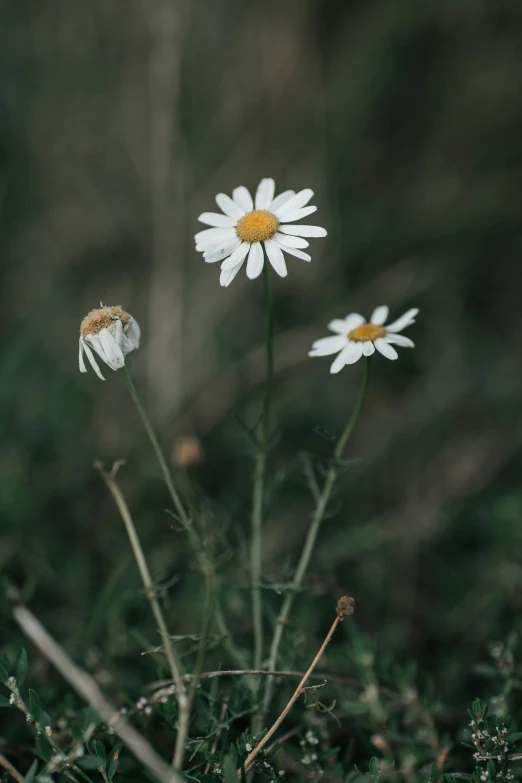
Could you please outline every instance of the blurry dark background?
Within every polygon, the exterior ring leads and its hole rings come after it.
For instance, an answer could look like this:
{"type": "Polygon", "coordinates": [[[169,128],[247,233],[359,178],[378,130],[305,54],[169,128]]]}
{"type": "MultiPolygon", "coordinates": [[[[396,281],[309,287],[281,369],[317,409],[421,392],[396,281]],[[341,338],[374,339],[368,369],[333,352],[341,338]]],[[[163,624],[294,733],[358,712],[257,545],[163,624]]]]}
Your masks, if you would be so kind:
{"type": "MultiPolygon", "coordinates": [[[[122,482],[157,578],[173,580],[168,622],[180,633],[195,632],[202,586],[187,546],[165,511],[167,497],[122,377],[106,368],[106,383],[78,371],[77,342],[80,319],[100,302],[124,305],[142,326],[143,342],[133,361],[136,377],[169,450],[180,434],[200,437],[207,457],[193,476],[215,502],[225,605],[236,630],[249,631],[247,535],[251,463],[246,439],[235,417],[256,421],[263,370],[264,317],[262,287],[241,273],[228,290],[218,287],[219,266],[205,265],[192,246],[199,212],[213,209],[214,195],[242,184],[254,190],[261,176],[274,176],[278,190],[313,187],[318,219],[330,232],[326,240],[311,240],[312,264],[289,257],[287,279],[275,279],[278,444],[273,451],[270,514],[266,525],[265,580],[281,581],[292,571],[308,522],[311,502],[293,461],[299,450],[327,456],[330,446],[317,428],[337,435],[347,418],[360,378],[360,364],[331,377],[328,360],[307,359],[307,352],[330,318],[388,303],[393,319],[412,306],[420,307],[418,323],[407,331],[417,346],[394,363],[376,358],[365,413],[348,452],[355,460],[344,477],[336,513],[325,522],[295,622],[318,630],[334,598],[346,591],[357,598],[357,625],[372,635],[380,653],[398,660],[414,659],[425,677],[435,676],[441,693],[462,693],[461,710],[477,692],[469,670],[490,642],[514,630],[522,605],[521,248],[522,7],[518,0],[387,1],[297,0],[256,2],[168,0],[5,0],[0,5],[0,255],[4,269],[0,321],[0,566],[42,620],[81,664],[105,659],[113,671],[155,665],[138,655],[155,637],[120,519],[92,461],[125,458],[122,482]]],[[[15,628],[4,617],[0,645],[11,654],[22,641],[15,628]]],[[[267,628],[281,598],[267,590],[267,628]]]]}

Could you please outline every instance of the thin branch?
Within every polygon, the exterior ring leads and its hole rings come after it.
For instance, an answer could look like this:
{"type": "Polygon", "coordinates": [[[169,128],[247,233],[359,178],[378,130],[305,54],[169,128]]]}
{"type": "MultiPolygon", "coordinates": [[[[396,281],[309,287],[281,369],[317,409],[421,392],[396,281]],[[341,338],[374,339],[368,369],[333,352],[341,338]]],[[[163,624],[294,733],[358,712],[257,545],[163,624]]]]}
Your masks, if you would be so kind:
{"type": "MultiPolygon", "coordinates": [[[[368,385],[371,359],[367,358],[365,362],[362,382],[356,402],[346,426],[335,446],[333,458],[327,473],[321,493],[317,500],[308,531],[295,572],[290,589],[286,593],[271,644],[268,661],[268,668],[274,670],[277,666],[279,651],[284,630],[295,600],[300,590],[313,553],[320,528],[326,514],[331,495],[340,473],[341,461],[346,447],[360,415],[364,402],[368,385]]],[[[262,704],[257,723],[259,727],[263,724],[269,708],[273,693],[274,682],[268,679],[266,686],[262,704]]]]}
{"type": "MultiPolygon", "coordinates": [[[[221,710],[219,719],[220,727],[217,732],[212,745],[211,750],[211,755],[215,755],[216,753],[223,728],[223,724],[225,719],[228,707],[228,700],[224,699],[221,710]]],[[[211,767],[210,762],[207,762],[204,772],[204,774],[209,774],[211,767]]]]}
{"type": "Polygon", "coordinates": [[[188,725],[190,709],[189,703],[181,675],[180,667],[169,634],[165,619],[156,595],[156,591],[152,580],[146,559],[128,506],[116,481],[117,462],[108,473],[99,462],[95,464],[114,499],[125,525],[145,589],[146,595],[157,623],[163,643],[163,647],[176,688],[176,693],[179,709],[179,728],[176,740],[173,763],[176,768],[180,769],[183,763],[184,749],[184,744],[188,730],[188,725]]]}
{"type": "Polygon", "coordinates": [[[142,735],[134,728],[123,721],[121,715],[104,696],[93,677],[75,664],[66,653],[50,635],[35,616],[23,604],[13,608],[13,616],[23,632],[55,667],[69,684],[100,716],[121,740],[135,757],[141,762],[156,779],[162,783],[183,783],[183,778],[176,771],[169,767],[142,735]]]}
{"type": "Polygon", "coordinates": [[[8,760],[7,758],[0,753],[0,766],[7,770],[7,771],[11,776],[17,783],[23,783],[23,777],[16,769],[8,760]]]}
{"type": "Polygon", "coordinates": [[[346,596],[339,599],[337,606],[337,615],[330,629],[314,659],[306,672],[302,678],[294,693],[278,718],[259,743],[247,757],[242,766],[238,771],[238,777],[243,771],[247,773],[256,757],[262,749],[268,742],[281,724],[293,706],[305,689],[305,685],[323,654],[331,639],[339,623],[343,621],[346,615],[354,613],[354,600],[346,596]]]}
{"type": "MultiPolygon", "coordinates": [[[[304,672],[293,670],[275,670],[253,669],[232,669],[228,670],[218,670],[193,674],[188,673],[182,676],[184,680],[189,681],[197,677],[197,679],[211,679],[226,676],[247,676],[251,675],[268,676],[295,677],[303,677],[304,672]]],[[[358,680],[329,673],[317,672],[312,675],[318,679],[325,680],[360,688],[365,688],[366,686],[358,680]]],[[[154,690],[171,685],[173,681],[168,679],[151,682],[147,687],[147,690],[154,690]]],[[[390,690],[381,688],[382,692],[387,692],[391,695],[395,696],[396,694],[390,690]]]]}

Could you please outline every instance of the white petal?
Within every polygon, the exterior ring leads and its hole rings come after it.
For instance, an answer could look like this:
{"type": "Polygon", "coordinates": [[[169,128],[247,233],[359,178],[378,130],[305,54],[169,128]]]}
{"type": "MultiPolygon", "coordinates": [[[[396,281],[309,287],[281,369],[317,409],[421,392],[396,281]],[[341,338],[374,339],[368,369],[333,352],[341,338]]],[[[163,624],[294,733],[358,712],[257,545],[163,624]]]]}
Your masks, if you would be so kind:
{"type": "Polygon", "coordinates": [[[226,194],[221,193],[216,196],[216,202],[225,215],[238,220],[245,215],[245,210],[240,206],[226,194]]]}
{"type": "Polygon", "coordinates": [[[419,311],[417,308],[414,308],[409,310],[393,323],[386,326],[386,332],[399,332],[403,329],[415,322],[415,318],[419,311]]]}
{"type": "Polygon", "coordinates": [[[247,264],[247,277],[254,279],[260,275],[263,269],[264,262],[264,258],[262,246],[260,242],[256,242],[251,245],[247,264]]]}
{"type": "Polygon", "coordinates": [[[127,337],[123,332],[120,344],[121,349],[125,358],[126,355],[134,350],[134,346],[131,340],[127,338],[127,337]]]}
{"type": "Polygon", "coordinates": [[[226,258],[238,248],[242,241],[237,238],[233,244],[227,244],[226,247],[223,247],[216,250],[215,247],[210,250],[205,251],[204,255],[204,259],[206,263],[213,263],[222,260],[226,258]]]}
{"type": "Polygon", "coordinates": [[[401,334],[392,333],[388,334],[383,338],[386,342],[399,345],[401,347],[406,347],[413,348],[415,345],[413,341],[409,338],[401,334]]]}
{"type": "Polygon", "coordinates": [[[301,237],[296,237],[282,234],[278,232],[272,237],[277,240],[281,244],[292,247],[303,249],[309,246],[309,242],[301,237]]]}
{"type": "Polygon", "coordinates": [[[123,324],[119,318],[114,320],[112,324],[107,328],[110,334],[114,339],[119,347],[121,347],[123,335],[123,324]]]}
{"type": "Polygon", "coordinates": [[[388,343],[384,339],[380,338],[375,341],[375,347],[382,355],[391,360],[394,360],[398,358],[398,354],[396,350],[388,343]]]}
{"type": "Polygon", "coordinates": [[[294,210],[288,213],[285,212],[284,216],[280,216],[279,218],[282,223],[293,221],[297,221],[306,217],[316,211],[317,211],[317,206],[310,206],[300,209],[294,210]]]}
{"type": "Polygon", "coordinates": [[[291,198],[295,195],[295,191],[291,190],[287,190],[278,195],[272,202],[271,206],[271,210],[275,215],[277,210],[291,198]]]}
{"type": "Polygon", "coordinates": [[[233,200],[246,212],[244,213],[250,212],[254,209],[254,205],[252,197],[248,189],[244,186],[239,186],[233,190],[233,200]]]}
{"type": "Polygon", "coordinates": [[[347,334],[348,330],[347,323],[346,319],[334,319],[328,323],[328,327],[330,330],[340,334],[347,334]]]}
{"type": "Polygon", "coordinates": [[[256,209],[268,209],[270,206],[274,197],[275,189],[275,181],[271,178],[266,178],[261,180],[256,192],[255,201],[255,205],[256,209]]]}
{"type": "Polygon", "coordinates": [[[279,230],[283,233],[297,236],[308,237],[323,237],[327,235],[327,231],[322,227],[307,225],[299,225],[285,224],[280,226],[279,230]]]}
{"type": "Polygon", "coordinates": [[[345,319],[346,330],[351,331],[359,326],[363,325],[366,321],[364,317],[357,313],[350,313],[345,319]]]}
{"type": "Polygon", "coordinates": [[[224,228],[220,229],[212,229],[213,234],[197,240],[196,246],[196,250],[200,251],[204,251],[211,248],[222,245],[229,242],[232,243],[237,237],[235,228],[224,228]]]}
{"type": "Polygon", "coordinates": [[[314,343],[310,352],[309,353],[310,356],[324,356],[332,354],[342,350],[347,344],[347,339],[345,336],[338,335],[334,336],[323,338],[314,343]]]}
{"type": "Polygon", "coordinates": [[[99,337],[99,334],[88,334],[84,340],[84,348],[87,344],[92,347],[101,359],[105,362],[105,352],[102,344],[99,337]]]}
{"type": "Polygon", "coordinates": [[[375,351],[374,343],[370,341],[366,341],[362,343],[362,354],[367,357],[373,355],[375,351]]]}
{"type": "Polygon", "coordinates": [[[201,242],[213,236],[221,236],[224,232],[232,230],[228,228],[207,228],[195,234],[194,238],[197,243],[201,242]]]}
{"type": "Polygon", "coordinates": [[[91,349],[87,343],[86,338],[83,341],[83,347],[91,365],[97,375],[101,380],[105,380],[102,374],[91,349]]]}
{"type": "Polygon", "coordinates": [[[141,335],[141,330],[135,318],[131,317],[131,320],[126,332],[125,333],[128,339],[130,339],[133,344],[134,349],[139,348],[141,335]]]}
{"type": "Polygon", "coordinates": [[[221,267],[222,270],[226,270],[234,268],[238,264],[243,261],[243,260],[247,254],[250,247],[250,244],[246,242],[242,242],[238,248],[236,248],[229,258],[224,261],[221,267]]]}
{"type": "Polygon", "coordinates": [[[206,212],[201,214],[198,218],[199,221],[205,224],[216,227],[230,227],[235,226],[237,222],[236,219],[219,213],[206,212]]]}
{"type": "Polygon", "coordinates": [[[346,352],[345,362],[347,365],[352,364],[356,362],[360,359],[363,354],[363,343],[351,341],[349,345],[350,350],[346,352]]]}
{"type": "Polygon", "coordinates": [[[115,338],[107,328],[100,330],[99,335],[98,335],[104,350],[106,363],[114,370],[121,369],[125,364],[124,356],[122,351],[115,338]]]}
{"type": "Polygon", "coordinates": [[[286,263],[282,252],[278,244],[273,239],[265,241],[265,248],[269,259],[272,266],[278,275],[285,277],[287,273],[286,263]]]}
{"type": "Polygon", "coordinates": [[[241,242],[238,237],[233,238],[232,240],[228,239],[224,240],[207,248],[202,251],[205,259],[219,252],[224,252],[229,250],[229,255],[241,242]]]}
{"type": "Polygon", "coordinates": [[[243,265],[244,259],[236,265],[236,266],[230,269],[221,269],[220,280],[221,286],[226,287],[229,285],[238,273],[243,265]]]}
{"type": "Polygon", "coordinates": [[[370,323],[376,325],[383,325],[388,317],[389,312],[389,308],[386,306],[380,306],[375,309],[372,314],[370,319],[370,323]]]}
{"type": "Polygon", "coordinates": [[[274,241],[281,249],[281,250],[305,261],[311,261],[311,256],[298,249],[284,244],[275,240],[274,241]]]}
{"type": "Polygon", "coordinates": [[[278,217],[282,218],[293,211],[304,207],[313,195],[313,191],[310,189],[303,189],[290,199],[286,201],[284,205],[279,207],[276,214],[278,217]]]}
{"type": "Polygon", "coordinates": [[[339,372],[345,365],[354,363],[362,356],[362,344],[358,343],[350,342],[343,350],[332,364],[330,372],[334,374],[339,372]]]}
{"type": "Polygon", "coordinates": [[[84,373],[87,371],[85,365],[83,355],[83,347],[82,338],[80,335],[79,342],[79,366],[80,372],[84,373]]]}

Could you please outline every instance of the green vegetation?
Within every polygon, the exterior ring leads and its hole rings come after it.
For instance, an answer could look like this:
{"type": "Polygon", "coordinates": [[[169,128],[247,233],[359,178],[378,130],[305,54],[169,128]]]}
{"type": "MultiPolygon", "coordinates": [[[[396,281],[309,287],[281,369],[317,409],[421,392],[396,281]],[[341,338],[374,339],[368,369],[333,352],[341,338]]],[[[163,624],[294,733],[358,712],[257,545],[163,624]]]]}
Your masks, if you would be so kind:
{"type": "Polygon", "coordinates": [[[513,0],[374,1],[298,0],[241,3],[237,1],[28,0],[0,5],[0,254],[4,263],[0,340],[0,782],[177,780],[172,760],[187,780],[237,782],[243,765],[281,714],[333,625],[340,596],[354,596],[357,610],[340,624],[284,721],[253,761],[254,780],[440,783],[520,779],[522,772],[522,670],[518,633],[522,586],[522,485],[520,249],[521,6],[513,0]],[[278,191],[313,187],[318,213],[309,221],[328,228],[328,238],[311,240],[311,264],[288,256],[288,278],[270,275],[274,309],[274,372],[270,390],[270,429],[263,429],[266,336],[265,287],[241,272],[228,289],[219,287],[219,264],[206,264],[193,247],[198,215],[211,207],[215,194],[243,184],[253,191],[262,177],[275,177],[278,191]],[[307,353],[331,320],[355,311],[367,316],[379,304],[389,304],[392,320],[413,306],[421,311],[409,334],[417,345],[391,362],[376,354],[361,415],[343,449],[331,457],[358,401],[365,368],[361,361],[330,376],[331,357],[309,359],[307,353]],[[123,305],[141,325],[142,341],[122,372],[103,367],[106,382],[77,370],[79,321],[100,302],[123,305]],[[166,459],[159,462],[124,379],[131,360],[136,387],[166,459]],[[319,529],[303,573],[297,570],[313,519],[319,529]],[[262,523],[262,551],[251,545],[251,519],[262,523]],[[153,583],[135,563],[139,542],[153,583]],[[332,472],[335,479],[319,515],[318,506],[332,472]],[[262,503],[252,514],[254,474],[262,503]]]}

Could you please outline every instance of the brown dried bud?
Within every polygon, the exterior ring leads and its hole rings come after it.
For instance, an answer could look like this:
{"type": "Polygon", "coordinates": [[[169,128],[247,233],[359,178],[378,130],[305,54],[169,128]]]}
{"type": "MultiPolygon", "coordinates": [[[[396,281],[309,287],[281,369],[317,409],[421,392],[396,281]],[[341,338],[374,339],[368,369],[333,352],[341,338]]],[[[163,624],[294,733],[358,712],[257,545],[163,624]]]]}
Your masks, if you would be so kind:
{"type": "Polygon", "coordinates": [[[203,448],[200,440],[193,436],[182,436],[175,442],[172,455],[172,459],[175,466],[183,470],[187,470],[200,464],[204,455],[203,448]]]}
{"type": "Polygon", "coordinates": [[[373,746],[383,753],[391,756],[391,750],[390,746],[384,736],[379,734],[374,734],[371,738],[371,742],[373,746]]]}
{"type": "Polygon", "coordinates": [[[342,621],[347,615],[352,615],[354,612],[355,604],[355,600],[351,597],[347,596],[343,596],[338,600],[337,607],[337,615],[338,619],[342,621]]]}

